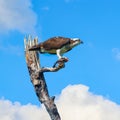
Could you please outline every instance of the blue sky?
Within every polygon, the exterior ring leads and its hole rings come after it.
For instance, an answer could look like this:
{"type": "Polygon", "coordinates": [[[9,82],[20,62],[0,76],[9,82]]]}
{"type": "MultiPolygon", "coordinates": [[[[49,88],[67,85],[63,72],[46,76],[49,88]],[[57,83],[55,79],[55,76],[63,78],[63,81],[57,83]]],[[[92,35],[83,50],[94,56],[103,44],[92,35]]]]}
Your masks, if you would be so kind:
{"type": "MultiPolygon", "coordinates": [[[[61,36],[68,37],[72,38],[77,37],[84,41],[83,45],[78,46],[68,53],[63,56],[69,57],[69,61],[70,62],[66,63],[66,67],[58,72],[54,73],[45,73],[45,76],[49,91],[51,96],[56,95],[58,97],[62,90],[69,85],[77,85],[81,84],[89,87],[90,92],[96,95],[100,95],[115,103],[119,105],[120,103],[120,97],[119,93],[120,89],[120,72],[120,32],[120,6],[119,8],[120,0],[90,0],[92,1],[86,0],[39,0],[35,1],[31,0],[1,0],[0,3],[0,56],[0,65],[1,67],[0,72],[1,76],[0,85],[0,99],[6,99],[12,102],[18,101],[23,105],[30,103],[39,106],[39,102],[35,94],[33,87],[31,83],[25,61],[24,52],[24,46],[23,41],[25,36],[31,34],[33,37],[38,36],[39,42],[47,39],[54,36],[61,36]]],[[[42,66],[52,66],[57,59],[57,57],[53,55],[40,55],[41,62],[42,66]]]]}

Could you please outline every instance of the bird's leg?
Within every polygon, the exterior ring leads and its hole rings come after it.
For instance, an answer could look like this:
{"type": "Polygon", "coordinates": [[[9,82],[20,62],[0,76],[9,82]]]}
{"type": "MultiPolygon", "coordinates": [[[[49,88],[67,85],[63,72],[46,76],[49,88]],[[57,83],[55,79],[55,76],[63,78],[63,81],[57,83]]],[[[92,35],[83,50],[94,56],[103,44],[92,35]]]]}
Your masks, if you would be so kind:
{"type": "Polygon", "coordinates": [[[59,49],[55,51],[57,52],[56,53],[59,59],[63,58],[62,57],[60,52],[62,51],[59,49]]]}
{"type": "Polygon", "coordinates": [[[63,56],[62,57],[61,50],[62,49],[58,49],[57,51],[56,49],[56,53],[59,59],[64,58],[62,59],[67,59],[68,61],[68,58],[63,56]]]}
{"type": "Polygon", "coordinates": [[[61,62],[67,62],[68,60],[68,58],[64,57],[62,57],[61,52],[61,50],[59,49],[55,51],[57,52],[56,53],[59,59],[57,60],[53,66],[53,67],[57,66],[55,65],[61,62]]]}
{"type": "Polygon", "coordinates": [[[59,66],[60,67],[64,68],[62,67],[65,67],[65,64],[63,63],[68,62],[68,59],[62,58],[58,60],[54,63],[53,68],[58,67],[59,66]],[[56,65],[58,64],[58,65],[57,67],[56,65]]]}

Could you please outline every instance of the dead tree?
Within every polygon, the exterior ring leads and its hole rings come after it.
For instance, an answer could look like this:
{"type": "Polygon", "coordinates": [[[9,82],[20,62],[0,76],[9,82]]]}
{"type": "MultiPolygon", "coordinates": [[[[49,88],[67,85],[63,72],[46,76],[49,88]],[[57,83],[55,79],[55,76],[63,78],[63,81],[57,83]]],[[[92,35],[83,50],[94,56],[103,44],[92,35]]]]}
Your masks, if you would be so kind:
{"type": "Polygon", "coordinates": [[[55,72],[65,67],[65,62],[67,62],[65,58],[64,60],[63,58],[59,60],[55,63],[53,67],[41,67],[40,64],[40,60],[39,55],[37,51],[29,51],[29,48],[37,44],[38,44],[38,40],[36,37],[33,41],[29,35],[29,37],[24,39],[25,52],[25,56],[28,69],[31,81],[33,85],[37,96],[40,102],[44,104],[45,107],[51,118],[51,120],[61,120],[61,119],[56,106],[54,102],[55,97],[50,97],[49,94],[47,87],[46,80],[45,82],[44,72],[55,72]]]}

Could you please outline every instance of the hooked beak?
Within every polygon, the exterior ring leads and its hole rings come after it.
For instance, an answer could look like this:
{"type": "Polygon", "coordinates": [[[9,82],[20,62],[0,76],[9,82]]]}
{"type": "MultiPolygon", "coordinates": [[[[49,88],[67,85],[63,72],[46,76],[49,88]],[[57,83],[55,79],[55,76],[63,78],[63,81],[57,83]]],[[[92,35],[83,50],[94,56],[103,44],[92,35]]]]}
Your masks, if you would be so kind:
{"type": "Polygon", "coordinates": [[[74,38],[71,40],[78,41],[79,41],[80,44],[83,44],[84,42],[78,38],[74,38]]]}

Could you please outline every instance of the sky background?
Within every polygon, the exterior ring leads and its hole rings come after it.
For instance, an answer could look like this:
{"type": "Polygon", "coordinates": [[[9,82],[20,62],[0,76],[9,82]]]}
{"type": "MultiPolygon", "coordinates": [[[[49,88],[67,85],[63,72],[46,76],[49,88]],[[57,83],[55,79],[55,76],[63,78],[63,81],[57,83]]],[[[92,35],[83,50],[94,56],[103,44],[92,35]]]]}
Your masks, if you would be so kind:
{"type": "MultiPolygon", "coordinates": [[[[23,111],[19,113],[19,118],[22,117],[22,120],[27,119],[33,120],[27,117],[27,114],[31,113],[33,110],[38,111],[38,116],[40,110],[43,115],[35,119],[40,119],[48,120],[44,117],[47,116],[43,109],[39,108],[40,104],[35,94],[34,89],[31,83],[26,64],[25,60],[24,51],[24,37],[30,34],[33,38],[37,36],[40,42],[44,41],[51,37],[58,36],[73,38],[79,38],[85,43],[78,46],[71,51],[63,55],[69,58],[69,62],[67,62],[65,68],[55,73],[45,73],[45,76],[50,95],[53,96],[53,95],[57,96],[57,102],[59,107],[66,105],[64,111],[68,111],[70,106],[70,108],[76,108],[76,114],[80,111],[86,113],[86,111],[93,116],[92,120],[102,120],[106,119],[113,120],[119,120],[120,116],[120,97],[119,93],[120,89],[120,6],[120,1],[118,0],[49,0],[0,0],[0,68],[0,107],[2,111],[4,109],[8,111],[12,109],[14,112],[10,114],[10,120],[14,120],[11,118],[11,114],[15,117],[16,109],[23,111]],[[105,116],[104,112],[111,114],[112,113],[116,113],[112,116],[105,116]],[[99,114],[95,107],[98,104],[97,108],[101,108],[101,112],[99,114]],[[31,110],[31,111],[23,115],[25,109],[31,110]],[[94,111],[88,111],[92,107],[94,111]],[[109,111],[112,107],[114,111],[109,111]],[[73,98],[77,98],[75,102],[73,98]],[[94,113],[98,113],[97,117],[94,113]],[[90,108],[86,105],[92,106],[90,108]],[[105,117],[98,117],[100,115],[105,117]],[[85,103],[82,101],[87,101],[85,103]]],[[[41,63],[42,66],[52,66],[55,61],[57,60],[57,56],[51,55],[40,55],[41,63]]],[[[65,116],[63,111],[63,117],[65,120],[72,113],[68,112],[65,116]]],[[[5,116],[7,113],[0,113],[2,120],[6,120],[5,116]]],[[[83,113],[81,119],[87,120],[90,117],[86,118],[83,113]]],[[[78,113],[78,119],[76,116],[76,120],[79,120],[80,117],[78,113]]],[[[72,115],[71,120],[75,118],[72,115]]]]}

